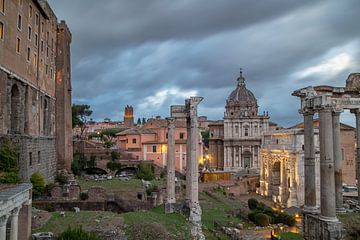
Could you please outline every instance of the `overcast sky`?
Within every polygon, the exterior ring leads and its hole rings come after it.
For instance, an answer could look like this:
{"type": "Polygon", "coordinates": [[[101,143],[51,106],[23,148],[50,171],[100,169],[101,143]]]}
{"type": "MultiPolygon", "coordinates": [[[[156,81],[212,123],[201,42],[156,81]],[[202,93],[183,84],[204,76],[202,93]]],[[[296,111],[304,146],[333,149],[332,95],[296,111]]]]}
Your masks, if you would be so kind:
{"type": "MultiPolygon", "coordinates": [[[[149,117],[159,115],[165,117],[169,115],[169,106],[173,104],[183,104],[185,98],[196,95],[204,97],[204,101],[199,105],[199,114],[215,120],[223,117],[226,98],[236,86],[236,79],[239,74],[239,67],[243,68],[247,86],[258,98],[259,112],[268,111],[272,121],[276,122],[286,127],[301,121],[302,117],[298,113],[299,99],[290,95],[294,90],[311,85],[329,85],[344,86],[348,73],[360,71],[360,0],[329,1],[249,0],[234,1],[218,0],[63,0],[48,0],[59,20],[65,19],[72,32],[72,72],[73,102],[92,105],[94,119],[101,120],[106,117],[116,120],[122,120],[124,105],[133,105],[136,117],[149,117]]],[[[353,117],[349,114],[343,114],[343,121],[353,125],[353,117]]]]}

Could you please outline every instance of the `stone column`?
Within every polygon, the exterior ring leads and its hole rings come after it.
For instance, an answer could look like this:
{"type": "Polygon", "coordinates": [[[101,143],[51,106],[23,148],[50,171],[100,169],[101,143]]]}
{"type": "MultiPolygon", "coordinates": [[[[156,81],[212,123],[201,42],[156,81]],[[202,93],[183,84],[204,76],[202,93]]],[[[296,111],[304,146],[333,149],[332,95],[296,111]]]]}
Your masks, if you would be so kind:
{"type": "Polygon", "coordinates": [[[320,190],[321,201],[320,205],[321,209],[321,214],[320,219],[327,221],[337,221],[336,215],[335,192],[335,185],[334,162],[333,144],[332,117],[332,113],[330,108],[325,107],[319,110],[319,115],[320,123],[319,121],[320,139],[320,176],[321,192],[320,190]]]}
{"type": "Polygon", "coordinates": [[[335,110],[332,114],[333,130],[333,143],[334,159],[335,181],[335,189],[336,205],[336,209],[339,213],[344,211],[343,204],[342,183],[342,161],[340,133],[340,112],[335,110]]]}
{"type": "Polygon", "coordinates": [[[170,213],[174,212],[174,203],[176,203],[175,192],[175,135],[175,119],[173,118],[167,118],[168,126],[168,141],[167,162],[167,198],[165,206],[165,211],[166,213],[170,213]]]}
{"type": "MultiPolygon", "coordinates": [[[[186,152],[186,201],[189,202],[190,200],[190,187],[189,187],[191,184],[191,170],[190,172],[191,166],[191,145],[190,141],[191,137],[191,127],[190,116],[187,116],[186,120],[187,132],[186,152]]],[[[190,103],[190,99],[186,99],[185,102],[185,106],[189,105],[190,103]]]]}
{"type": "Polygon", "coordinates": [[[10,236],[10,240],[18,240],[18,220],[19,212],[20,208],[18,207],[11,211],[11,225],[10,236]]]}
{"type": "Polygon", "coordinates": [[[6,228],[8,217],[8,215],[4,215],[0,217],[0,240],[6,240],[6,228]]]}
{"type": "Polygon", "coordinates": [[[355,113],[356,119],[356,156],[357,172],[358,186],[357,184],[358,192],[358,202],[360,203],[360,166],[360,109],[356,110],[351,112],[355,113]]]}
{"type": "Polygon", "coordinates": [[[304,165],[305,193],[305,205],[304,210],[312,212],[316,211],[317,208],[316,203],[316,189],[315,166],[315,153],[314,138],[314,134],[313,117],[314,113],[311,109],[303,112],[304,120],[304,165]]]}

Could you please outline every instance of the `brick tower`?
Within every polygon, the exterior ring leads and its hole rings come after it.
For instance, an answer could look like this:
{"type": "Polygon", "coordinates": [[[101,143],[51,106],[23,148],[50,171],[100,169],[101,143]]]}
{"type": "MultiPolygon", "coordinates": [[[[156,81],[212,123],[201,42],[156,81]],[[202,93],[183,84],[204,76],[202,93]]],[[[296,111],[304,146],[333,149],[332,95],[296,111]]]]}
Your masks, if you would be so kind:
{"type": "Polygon", "coordinates": [[[133,107],[128,105],[125,107],[124,118],[124,125],[127,127],[132,127],[134,126],[134,122],[133,107]]]}

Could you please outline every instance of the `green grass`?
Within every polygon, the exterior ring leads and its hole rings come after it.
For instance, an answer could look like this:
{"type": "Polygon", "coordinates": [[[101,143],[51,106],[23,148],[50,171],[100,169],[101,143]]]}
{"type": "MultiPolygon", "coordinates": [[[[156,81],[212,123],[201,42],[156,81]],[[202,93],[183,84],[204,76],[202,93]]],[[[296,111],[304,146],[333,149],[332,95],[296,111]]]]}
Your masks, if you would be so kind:
{"type": "Polygon", "coordinates": [[[61,233],[66,230],[69,226],[73,228],[80,226],[82,226],[84,230],[94,230],[98,228],[102,229],[101,228],[109,224],[118,224],[123,222],[121,215],[112,212],[92,211],[82,211],[78,213],[72,212],[66,212],[65,217],[61,217],[59,212],[54,212],[51,218],[46,224],[39,228],[33,230],[34,233],[39,232],[46,232],[50,231],[57,235],[61,233]]]}
{"type": "Polygon", "coordinates": [[[286,232],[288,233],[283,233],[279,234],[282,240],[301,240],[303,239],[300,233],[286,232]]]}
{"type": "Polygon", "coordinates": [[[349,234],[349,239],[358,239],[360,232],[360,213],[345,213],[343,214],[338,214],[337,216],[341,222],[342,222],[344,227],[347,231],[348,236],[349,234]]]}
{"type": "MultiPolygon", "coordinates": [[[[98,181],[90,180],[87,181],[83,179],[78,179],[78,182],[81,187],[82,191],[84,190],[88,190],[90,187],[94,186],[98,187],[102,187],[108,191],[114,193],[118,192],[131,191],[139,191],[143,190],[143,185],[141,180],[137,179],[131,179],[128,181],[123,181],[117,178],[114,178],[114,179],[102,181],[98,181]]],[[[162,180],[155,180],[151,181],[152,184],[156,184],[159,187],[165,186],[166,182],[167,181],[160,179],[162,180]]]]}
{"type": "Polygon", "coordinates": [[[164,214],[164,206],[159,206],[159,207],[152,209],[148,211],[132,212],[121,214],[127,226],[126,231],[129,240],[136,239],[178,239],[190,239],[190,232],[188,223],[184,216],[177,214],[164,214]]]}

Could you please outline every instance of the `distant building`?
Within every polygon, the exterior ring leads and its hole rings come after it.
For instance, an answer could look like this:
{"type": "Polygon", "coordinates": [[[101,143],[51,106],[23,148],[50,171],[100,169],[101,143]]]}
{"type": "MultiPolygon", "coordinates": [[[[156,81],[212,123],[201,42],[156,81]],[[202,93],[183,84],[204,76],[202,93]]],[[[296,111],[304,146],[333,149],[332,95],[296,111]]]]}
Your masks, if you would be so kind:
{"type": "Polygon", "coordinates": [[[129,128],[134,126],[134,118],[133,107],[128,105],[125,107],[124,116],[124,125],[129,128]]]}
{"type": "Polygon", "coordinates": [[[20,1],[2,0],[0,4],[0,145],[2,137],[8,137],[17,148],[20,174],[22,180],[28,181],[33,173],[38,172],[42,173],[48,182],[54,179],[56,169],[69,168],[72,156],[71,131],[69,127],[71,123],[71,97],[70,50],[71,34],[65,22],[58,23],[55,15],[46,0],[24,0],[20,1]],[[57,166],[57,157],[60,161],[57,166]]]}
{"type": "Polygon", "coordinates": [[[257,101],[253,93],[245,87],[245,79],[240,71],[240,75],[237,80],[238,82],[236,89],[230,94],[226,102],[224,121],[221,121],[209,124],[210,133],[209,142],[209,150],[210,166],[227,171],[239,172],[243,174],[259,174],[260,162],[261,134],[269,129],[269,118],[268,114],[259,115],[257,101]],[[221,154],[223,150],[223,155],[221,154]]]}
{"type": "MultiPolygon", "coordinates": [[[[153,160],[155,164],[161,167],[166,166],[167,160],[167,120],[159,117],[148,119],[144,126],[138,127],[138,126],[121,132],[117,134],[117,145],[122,149],[130,153],[138,159],[141,160],[153,160]]],[[[186,149],[187,135],[186,122],[178,119],[175,123],[175,169],[181,173],[184,173],[186,166],[186,149]]],[[[202,160],[202,142],[199,142],[200,147],[199,158],[200,163],[202,160]]]]}

